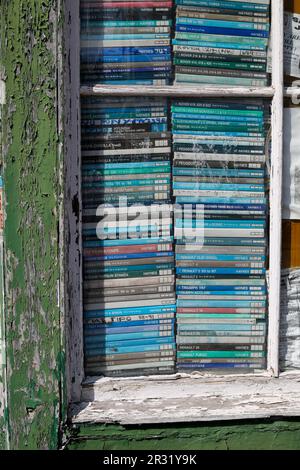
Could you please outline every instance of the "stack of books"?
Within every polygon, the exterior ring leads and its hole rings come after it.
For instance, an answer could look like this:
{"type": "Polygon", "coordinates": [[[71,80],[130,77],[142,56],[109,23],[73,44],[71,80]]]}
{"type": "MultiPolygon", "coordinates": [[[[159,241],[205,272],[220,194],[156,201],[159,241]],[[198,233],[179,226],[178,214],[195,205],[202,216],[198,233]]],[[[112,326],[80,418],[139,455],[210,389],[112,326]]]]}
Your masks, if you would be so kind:
{"type": "Polygon", "coordinates": [[[172,106],[173,143],[174,149],[173,182],[173,193],[176,199],[175,214],[177,315],[177,365],[179,370],[187,371],[203,369],[231,369],[250,370],[265,368],[266,311],[267,307],[266,280],[266,222],[267,212],[266,159],[268,154],[267,137],[269,121],[269,110],[262,100],[240,102],[233,100],[198,100],[175,101],[172,106]]]}
{"type": "Polygon", "coordinates": [[[81,84],[86,85],[100,84],[121,85],[170,85],[172,70],[170,35],[171,28],[172,1],[166,0],[151,0],[144,2],[137,0],[111,0],[103,1],[81,0],[81,84]]]}
{"type": "Polygon", "coordinates": [[[123,98],[121,104],[118,98],[101,99],[93,97],[82,100],[82,164],[84,291],[84,332],[86,373],[114,376],[127,376],[174,372],[175,352],[174,321],[176,306],[174,287],[174,254],[173,250],[171,192],[171,136],[168,130],[167,105],[165,100],[149,98],[123,98]]]}
{"type": "Polygon", "coordinates": [[[204,83],[212,85],[241,86],[264,86],[268,85],[267,64],[267,51],[270,29],[270,0],[236,0],[232,1],[214,0],[176,0],[176,28],[173,44],[175,71],[175,83],[204,83]]]}

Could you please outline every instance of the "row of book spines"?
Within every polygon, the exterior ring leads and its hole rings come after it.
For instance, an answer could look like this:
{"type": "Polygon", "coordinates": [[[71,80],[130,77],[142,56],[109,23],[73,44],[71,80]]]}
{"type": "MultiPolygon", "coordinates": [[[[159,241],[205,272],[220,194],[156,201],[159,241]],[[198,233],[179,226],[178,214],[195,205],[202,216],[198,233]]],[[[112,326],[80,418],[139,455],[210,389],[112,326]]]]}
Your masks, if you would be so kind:
{"type": "MultiPolygon", "coordinates": [[[[106,322],[95,319],[86,320],[84,323],[84,330],[86,335],[91,335],[111,333],[115,334],[127,332],[132,333],[142,331],[171,331],[175,324],[175,313],[172,318],[157,320],[134,320],[134,316],[128,318],[133,318],[132,322],[126,318],[122,321],[106,322]]],[[[195,332],[202,329],[209,329],[207,325],[215,325],[219,327],[222,325],[228,325],[229,329],[239,329],[239,325],[246,325],[250,330],[250,326],[260,325],[259,320],[264,320],[266,317],[258,318],[254,315],[237,315],[215,314],[191,315],[179,314],[176,318],[178,328],[182,330],[191,331],[195,328],[195,332]]]]}
{"type": "MultiPolygon", "coordinates": [[[[85,273],[86,277],[86,281],[95,282],[102,282],[118,280],[120,284],[124,281],[135,279],[135,281],[142,277],[145,281],[148,277],[159,276],[165,276],[174,275],[175,273],[174,269],[162,269],[160,270],[152,270],[148,272],[139,270],[130,272],[105,273],[105,276],[103,273],[95,271],[85,273]]],[[[230,280],[235,279],[238,275],[240,279],[260,280],[265,278],[265,270],[253,270],[254,272],[247,270],[247,274],[231,273],[224,273],[216,274],[214,269],[214,273],[209,273],[206,268],[204,273],[193,274],[177,272],[176,275],[178,280],[189,280],[193,279],[202,280],[213,280],[226,279],[230,280]]]]}
{"type": "MultiPolygon", "coordinates": [[[[95,273],[107,275],[108,279],[112,275],[116,274],[116,277],[122,277],[124,274],[127,277],[131,277],[148,276],[159,271],[163,274],[164,271],[173,270],[174,268],[174,263],[163,263],[155,265],[139,265],[139,267],[133,266],[134,267],[126,266],[122,267],[114,266],[102,266],[98,268],[96,265],[85,266],[85,272],[90,274],[95,273]],[[133,274],[130,276],[130,271],[133,274]]],[[[235,276],[233,275],[247,276],[252,274],[255,275],[265,275],[266,270],[262,268],[238,267],[208,267],[176,267],[176,273],[180,275],[230,275],[235,276]]]]}
{"type": "MultiPolygon", "coordinates": [[[[211,6],[207,4],[201,7],[196,1],[194,6],[186,4],[187,5],[182,5],[176,4],[176,13],[178,14],[199,16],[200,15],[207,15],[215,17],[225,16],[227,18],[233,16],[240,21],[246,21],[251,18],[251,21],[266,22],[270,21],[269,11],[258,11],[254,9],[239,9],[239,4],[235,5],[234,9],[232,4],[230,8],[222,6],[222,7],[211,6]]],[[[85,27],[97,25],[93,16],[102,14],[102,16],[109,15],[113,10],[112,8],[103,10],[104,9],[81,9],[81,25],[85,27]]],[[[125,23],[129,22],[134,24],[137,23],[141,26],[149,26],[153,20],[145,20],[141,21],[137,18],[135,21],[129,20],[124,21],[120,20],[116,21],[101,20],[104,24],[121,26],[125,23]]],[[[130,10],[130,18],[134,16],[140,11],[142,15],[147,13],[150,18],[156,10],[155,8],[142,8],[130,10]]],[[[166,21],[157,21],[157,23],[163,23],[172,24],[171,19],[166,21]]],[[[122,14],[122,10],[120,10],[120,14],[122,14]]]]}
{"type": "MultiPolygon", "coordinates": [[[[260,23],[252,21],[253,22],[227,20],[203,17],[193,17],[176,15],[175,31],[195,31],[200,33],[225,34],[229,36],[239,35],[253,37],[268,37],[270,28],[270,24],[267,22],[260,23]]],[[[169,37],[171,32],[170,27],[158,27],[154,28],[146,27],[139,27],[127,28],[129,27],[101,28],[98,27],[93,30],[89,29],[81,31],[81,39],[85,41],[92,41],[105,39],[108,35],[108,39],[122,40],[122,38],[126,39],[137,34],[146,37],[159,38],[169,37]]]]}
{"type": "MultiPolygon", "coordinates": [[[[252,247],[242,250],[236,250],[228,248],[225,250],[221,250],[214,246],[210,254],[205,248],[202,252],[201,246],[198,251],[196,246],[193,251],[191,247],[181,251],[179,246],[176,247],[177,259],[185,259],[189,260],[190,258],[217,261],[221,260],[238,261],[258,261],[257,257],[264,262],[265,258],[265,249],[258,250],[252,247]]],[[[148,254],[158,255],[164,252],[164,248],[170,251],[173,249],[173,245],[164,245],[163,246],[155,245],[149,245],[142,249],[140,245],[133,245],[133,249],[125,247],[123,250],[121,246],[119,249],[111,248],[113,249],[93,248],[84,248],[83,255],[88,257],[97,256],[101,259],[106,260],[130,257],[131,256],[142,257],[148,254]]]]}
{"type": "MultiPolygon", "coordinates": [[[[185,66],[198,67],[204,69],[208,67],[212,69],[229,70],[233,72],[242,71],[255,78],[264,78],[268,76],[266,72],[266,64],[225,61],[191,59],[179,58],[175,58],[173,62],[175,66],[185,66]],[[261,72],[261,75],[257,75],[257,72],[261,72]]],[[[167,72],[171,71],[171,62],[155,62],[153,63],[149,62],[123,63],[115,64],[112,63],[104,64],[89,65],[81,67],[82,72],[90,71],[99,73],[99,76],[105,72],[107,74],[117,74],[120,72],[125,72],[132,75],[136,73],[152,71],[157,72],[165,71],[167,72]]],[[[93,119],[94,115],[90,115],[89,118],[93,119]]],[[[109,118],[109,114],[104,117],[109,118]]],[[[141,114],[140,117],[144,117],[141,114]]]]}
{"type": "MultiPolygon", "coordinates": [[[[193,39],[192,34],[207,32],[211,30],[220,34],[222,30],[229,31],[229,34],[238,33],[242,36],[257,37],[268,37],[270,26],[265,23],[243,23],[224,21],[203,20],[192,18],[179,18],[176,23],[176,31],[181,32],[186,32],[191,35],[187,37],[193,39]]],[[[107,41],[114,40],[121,44],[123,40],[139,39],[152,40],[161,39],[166,39],[170,37],[171,33],[170,28],[166,27],[146,28],[106,28],[83,31],[81,37],[83,41],[107,41]]],[[[177,39],[186,37],[180,34],[176,34],[177,39]]]]}
{"type": "Polygon", "coordinates": [[[264,72],[247,71],[238,69],[234,70],[229,68],[224,68],[218,67],[214,68],[205,66],[201,67],[197,66],[183,66],[175,65],[175,74],[179,75],[184,74],[188,74],[192,76],[198,76],[225,77],[223,78],[230,77],[235,78],[239,77],[244,79],[248,79],[266,81],[268,77],[268,74],[264,72]]]}
{"type": "MultiPolygon", "coordinates": [[[[103,48],[99,47],[87,48],[81,48],[81,58],[83,62],[97,62],[104,63],[109,62],[138,61],[142,61],[170,60],[171,56],[171,49],[169,46],[165,47],[145,46],[138,46],[132,47],[123,45],[122,47],[109,47],[103,48]]],[[[205,42],[194,42],[190,43],[186,41],[176,41],[176,44],[173,45],[174,57],[179,57],[182,55],[189,55],[196,58],[208,55],[219,57],[223,60],[228,60],[247,61],[252,62],[256,60],[266,62],[267,55],[264,49],[251,49],[249,45],[249,49],[233,48],[229,43],[222,47],[213,43],[205,42]]]]}
{"type": "MultiPolygon", "coordinates": [[[[230,278],[226,277],[216,276],[218,283],[214,280],[210,279],[206,279],[203,275],[203,279],[191,278],[190,279],[178,278],[176,284],[178,286],[185,286],[197,289],[208,290],[228,289],[247,290],[251,289],[258,290],[262,289],[266,287],[266,281],[259,279],[244,279],[240,276],[235,278],[234,277],[230,278]]],[[[105,280],[87,281],[85,284],[85,290],[91,289],[118,288],[122,289],[132,288],[132,283],[131,279],[127,279],[117,278],[119,279],[105,280]]],[[[166,275],[168,276],[146,277],[144,278],[140,276],[139,279],[135,279],[134,284],[136,289],[143,289],[150,285],[159,286],[174,283],[174,275],[166,275]]]]}
{"type": "MultiPolygon", "coordinates": [[[[137,346],[132,345],[130,346],[124,346],[117,345],[88,349],[85,356],[90,360],[94,359],[97,360],[99,356],[120,355],[135,353],[144,353],[163,352],[164,354],[167,352],[175,352],[176,348],[175,341],[174,343],[161,345],[157,344],[145,344],[137,346]]],[[[220,338],[213,336],[203,338],[202,343],[216,345],[216,350],[218,344],[223,345],[229,344],[232,345],[241,343],[245,346],[250,345],[264,345],[266,339],[262,337],[247,337],[243,338],[237,337],[220,338]]],[[[192,350],[195,345],[191,344],[192,345],[185,345],[192,350]]],[[[183,345],[178,345],[179,349],[183,345]]],[[[201,344],[197,345],[201,347],[201,344]]]]}
{"type": "Polygon", "coordinates": [[[204,6],[202,7],[221,8],[225,8],[231,9],[238,8],[245,11],[255,11],[268,12],[270,7],[270,0],[232,0],[234,1],[226,0],[213,0],[208,2],[207,0],[175,0],[175,4],[178,5],[192,6],[199,7],[204,6]]]}
{"type": "MultiPolygon", "coordinates": [[[[95,356],[103,354],[120,353],[140,352],[147,351],[156,350],[155,346],[160,346],[159,341],[163,341],[167,346],[171,345],[175,346],[175,336],[165,337],[166,338],[131,339],[120,341],[107,342],[100,339],[96,342],[91,344],[85,344],[86,351],[86,355],[95,356]]],[[[184,351],[177,351],[185,357],[191,357],[208,358],[217,357],[215,358],[230,357],[264,357],[264,351],[251,352],[243,351],[238,351],[234,352],[230,351],[201,351],[201,344],[199,342],[200,350],[187,349],[184,351]]],[[[187,340],[185,346],[189,348],[193,346],[193,337],[185,337],[177,336],[177,345],[180,349],[182,339],[187,340]]],[[[262,345],[265,341],[265,336],[245,336],[251,343],[255,340],[261,340],[258,344],[262,345]]],[[[243,336],[235,336],[239,343],[243,344],[244,340],[243,336]]],[[[219,336],[220,344],[222,344],[223,338],[219,336]]],[[[232,339],[228,335],[229,343],[231,344],[232,339]]],[[[195,341],[198,341],[198,337],[195,337],[195,341]]],[[[213,331],[208,334],[214,335],[213,331]]],[[[205,335],[202,339],[206,341],[205,335]]],[[[208,339],[214,336],[207,336],[208,339]]],[[[225,340],[223,344],[227,344],[225,340]]]]}
{"type": "MultiPolygon", "coordinates": [[[[181,261],[190,261],[195,262],[199,261],[210,262],[210,261],[215,262],[265,262],[266,260],[265,255],[245,255],[223,254],[199,254],[195,253],[189,254],[182,254],[178,253],[176,256],[176,260],[181,261]]],[[[159,256],[174,256],[174,251],[146,253],[135,254],[113,255],[102,255],[98,252],[85,251],[84,256],[91,258],[95,258],[96,261],[124,261],[128,260],[134,264],[134,259],[142,259],[153,258],[155,259],[159,256]]]]}
{"type": "MultiPolygon", "coordinates": [[[[243,55],[245,55],[245,51],[255,51],[264,53],[260,57],[266,57],[267,40],[263,39],[258,39],[259,43],[254,44],[249,41],[241,44],[240,42],[241,36],[219,36],[219,38],[215,37],[205,38],[206,40],[199,34],[193,33],[183,33],[178,33],[178,37],[172,40],[173,46],[184,46],[187,50],[191,52],[189,48],[191,46],[199,48],[213,48],[218,50],[216,51],[222,54],[221,49],[229,49],[229,54],[232,54],[236,51],[243,51],[243,55]],[[228,41],[230,37],[234,38],[236,42],[228,41]],[[224,42],[217,42],[222,37],[224,42]]],[[[130,55],[134,54],[134,50],[130,50],[136,47],[171,47],[171,39],[133,39],[115,40],[111,39],[107,40],[81,41],[81,55],[87,55],[98,54],[105,55],[105,48],[107,56],[108,50],[106,49],[111,49],[111,52],[118,56],[122,56],[122,52],[119,51],[119,48],[128,48],[129,50],[124,52],[130,55]]],[[[254,57],[259,55],[253,54],[254,57]]]]}
{"type": "MultiPolygon", "coordinates": [[[[118,330],[116,328],[112,329],[85,330],[84,338],[84,342],[87,347],[94,347],[104,343],[107,344],[121,341],[163,338],[174,337],[174,327],[152,329],[140,328],[137,332],[135,328],[124,327],[118,330]]],[[[219,334],[226,336],[234,334],[238,335],[263,335],[266,331],[266,327],[252,326],[241,324],[222,324],[222,325],[211,323],[212,324],[194,325],[190,325],[189,329],[183,329],[179,323],[177,330],[177,334],[180,336],[180,340],[187,337],[197,338],[197,335],[201,336],[210,335],[211,330],[216,334],[221,333],[219,334]],[[192,328],[196,328],[193,333],[192,328]]]]}

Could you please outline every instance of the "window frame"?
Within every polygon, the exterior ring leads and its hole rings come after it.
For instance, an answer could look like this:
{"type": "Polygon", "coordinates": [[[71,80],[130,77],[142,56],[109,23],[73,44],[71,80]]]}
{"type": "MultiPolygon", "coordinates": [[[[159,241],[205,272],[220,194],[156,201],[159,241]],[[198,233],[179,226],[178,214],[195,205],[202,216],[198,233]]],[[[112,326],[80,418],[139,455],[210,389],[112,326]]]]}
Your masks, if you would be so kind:
{"type": "MultiPolygon", "coordinates": [[[[255,384],[264,377],[271,385],[280,376],[287,377],[286,373],[280,375],[279,366],[280,287],[281,267],[281,246],[282,224],[281,220],[283,129],[283,101],[284,95],[283,72],[283,19],[284,9],[283,0],[272,0],[272,51],[277,51],[272,60],[272,85],[264,88],[232,87],[200,87],[162,86],[112,86],[98,85],[94,87],[80,87],[80,25],[79,8],[80,0],[65,0],[64,40],[64,79],[63,92],[65,136],[64,147],[65,152],[64,173],[64,194],[61,213],[62,221],[61,254],[63,261],[63,271],[61,291],[64,303],[64,327],[66,338],[66,387],[68,404],[71,405],[71,415],[77,414],[81,408],[75,407],[71,404],[80,402],[86,398],[99,395],[99,389],[107,390],[107,383],[111,384],[111,391],[116,385],[119,390],[127,387],[129,382],[135,383],[133,389],[142,387],[146,384],[168,382],[172,388],[178,386],[178,379],[195,381],[195,391],[199,390],[199,377],[206,383],[214,384],[226,383],[230,380],[237,385],[241,381],[247,380],[255,384]],[[82,292],[81,218],[82,210],[81,192],[80,117],[80,97],[85,95],[113,96],[218,97],[230,96],[243,98],[263,97],[272,99],[272,159],[270,185],[270,260],[269,283],[268,348],[268,369],[259,373],[226,375],[215,373],[200,374],[194,379],[189,374],[176,374],[172,376],[129,379],[85,378],[84,371],[83,349],[82,292]],[[95,393],[86,394],[92,387],[95,393]]],[[[291,96],[300,92],[290,87],[284,94],[291,96]]],[[[293,382],[298,375],[292,372],[289,376],[293,382]]],[[[283,393],[289,393],[289,387],[284,387],[283,393]]],[[[97,419],[101,422],[101,411],[97,419]]],[[[257,413],[253,413],[253,417],[258,417],[257,413]]]]}

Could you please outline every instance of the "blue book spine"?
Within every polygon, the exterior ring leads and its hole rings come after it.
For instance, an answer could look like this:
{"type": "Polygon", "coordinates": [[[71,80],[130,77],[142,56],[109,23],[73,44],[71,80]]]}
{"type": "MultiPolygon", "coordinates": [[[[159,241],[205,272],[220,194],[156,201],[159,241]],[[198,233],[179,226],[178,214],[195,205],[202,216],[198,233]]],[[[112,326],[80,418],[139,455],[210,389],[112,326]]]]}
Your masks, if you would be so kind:
{"type": "Polygon", "coordinates": [[[213,198],[205,197],[183,196],[179,196],[181,197],[176,197],[176,202],[179,204],[183,204],[187,203],[194,204],[216,204],[220,203],[229,204],[250,204],[248,205],[254,204],[265,205],[268,199],[259,197],[255,199],[253,198],[226,198],[222,197],[218,198],[218,197],[213,198]]]}
{"type": "Polygon", "coordinates": [[[171,26],[171,20],[162,20],[164,21],[156,20],[132,20],[124,21],[120,20],[114,21],[106,20],[102,21],[88,20],[82,20],[81,23],[86,29],[95,28],[102,28],[106,27],[110,28],[115,27],[152,27],[171,26]]]}
{"type": "Polygon", "coordinates": [[[184,5],[208,7],[212,8],[213,7],[217,8],[230,9],[236,10],[238,7],[238,10],[246,10],[264,12],[269,12],[269,3],[265,4],[259,4],[243,2],[238,2],[234,1],[214,0],[176,0],[175,3],[177,5],[184,5]]]}
{"type": "Polygon", "coordinates": [[[214,34],[232,36],[254,37],[261,38],[265,38],[269,37],[269,32],[261,30],[252,30],[233,28],[218,27],[208,26],[196,26],[180,24],[176,24],[176,31],[183,32],[192,32],[208,34],[214,34]]]}
{"type": "MultiPolygon", "coordinates": [[[[157,167],[155,166],[161,167],[163,166],[170,170],[170,162],[169,160],[167,161],[148,162],[126,163],[107,163],[83,164],[83,169],[87,170],[106,169],[131,168],[138,168],[143,167],[141,168],[149,167],[149,165],[152,167],[157,167]]],[[[166,160],[168,159],[167,155],[169,154],[166,154],[166,160]]]]}
{"type": "MultiPolygon", "coordinates": [[[[171,337],[155,338],[147,338],[139,340],[134,340],[134,342],[136,346],[140,346],[155,345],[165,345],[174,343],[174,337],[170,336],[171,337]]],[[[133,340],[123,340],[125,341],[121,341],[113,342],[103,342],[103,346],[105,346],[105,348],[108,348],[116,346],[125,347],[132,347],[134,344],[133,345],[133,340]]]]}
{"type": "MultiPolygon", "coordinates": [[[[255,127],[255,131],[252,132],[252,128],[247,132],[237,132],[217,131],[219,136],[232,137],[230,136],[243,137],[264,137],[263,130],[264,129],[260,126],[256,126],[258,127],[256,128],[261,127],[261,131],[260,129],[259,133],[255,127]]],[[[196,131],[193,129],[189,129],[188,132],[189,135],[205,135],[214,137],[216,135],[216,131],[196,131]]],[[[186,134],[187,130],[176,129],[172,131],[174,135],[186,134]]],[[[217,124],[215,124],[219,127],[221,125],[217,124]]],[[[215,125],[210,123],[209,125],[215,125]]]]}
{"type": "Polygon", "coordinates": [[[242,362],[244,363],[211,363],[213,362],[205,363],[183,363],[177,362],[177,367],[180,369],[221,369],[242,368],[251,368],[255,369],[260,368],[262,367],[260,363],[256,364],[257,363],[242,362]]]}
{"type": "MultiPolygon", "coordinates": [[[[164,83],[162,84],[168,84],[170,80],[164,80],[158,79],[152,80],[105,80],[101,79],[101,83],[103,83],[109,85],[149,85],[149,86],[157,84],[157,81],[159,80],[159,82],[163,81],[164,83]]],[[[96,85],[98,82],[98,80],[96,84],[96,80],[95,83],[96,85]]]]}
{"type": "Polygon", "coordinates": [[[177,17],[176,23],[179,25],[183,24],[184,25],[206,26],[218,28],[222,28],[239,29],[257,31],[257,30],[262,31],[269,31],[270,27],[269,23],[246,22],[219,20],[215,20],[195,18],[183,17],[177,17]]]}
{"type": "Polygon", "coordinates": [[[236,301],[232,300],[210,301],[206,300],[202,301],[198,300],[177,300],[177,308],[187,308],[191,307],[200,308],[263,308],[267,305],[265,301],[236,301]]]}
{"type": "Polygon", "coordinates": [[[174,182],[173,185],[173,189],[182,190],[202,190],[231,191],[238,191],[242,192],[246,191],[262,193],[265,189],[264,185],[258,185],[236,184],[217,184],[211,183],[213,184],[203,183],[188,183],[174,182]]]}
{"type": "Polygon", "coordinates": [[[171,20],[165,20],[161,21],[157,20],[128,20],[122,21],[123,20],[112,21],[110,20],[98,21],[86,19],[81,21],[82,26],[87,29],[94,28],[102,28],[106,27],[110,28],[115,27],[152,27],[171,26],[171,20]]]}
{"type": "MultiPolygon", "coordinates": [[[[253,296],[254,292],[252,291],[236,291],[232,290],[208,291],[203,291],[196,288],[190,289],[184,289],[182,288],[187,286],[178,286],[177,285],[176,290],[177,295],[189,295],[187,294],[196,295],[201,295],[228,296],[242,296],[249,297],[253,296]]],[[[264,295],[263,291],[261,294],[264,295]]],[[[255,292],[256,296],[257,292],[255,292]]]]}
{"type": "Polygon", "coordinates": [[[183,168],[173,167],[173,176],[188,176],[211,177],[226,177],[230,178],[235,177],[243,177],[264,178],[265,174],[264,170],[232,170],[228,169],[228,170],[224,169],[194,168],[183,168]]]}
{"type": "Polygon", "coordinates": [[[174,313],[176,310],[176,305],[175,304],[168,306],[162,306],[142,307],[138,307],[118,309],[104,309],[106,310],[101,309],[86,311],[84,311],[84,317],[88,319],[90,318],[110,316],[119,316],[134,315],[164,313],[174,313]]]}
{"type": "MultiPolygon", "coordinates": [[[[137,270],[141,272],[149,270],[151,271],[154,270],[163,270],[172,269],[173,267],[173,263],[169,262],[171,263],[162,263],[146,265],[121,266],[110,266],[108,267],[104,266],[100,266],[96,268],[97,273],[98,272],[107,273],[118,273],[131,271],[135,271],[137,270]]],[[[92,268],[91,271],[93,271],[92,268]]]]}
{"type": "MultiPolygon", "coordinates": [[[[221,210],[223,211],[230,210],[243,211],[241,210],[250,211],[264,211],[267,209],[266,205],[246,204],[236,204],[232,203],[234,204],[204,204],[205,211],[206,210],[221,210]]],[[[191,204],[186,207],[190,210],[195,210],[200,206],[197,204],[191,204]]],[[[179,205],[179,210],[181,207],[181,205],[179,205]]]]}
{"type": "MultiPolygon", "coordinates": [[[[237,237],[235,238],[229,237],[223,238],[225,237],[217,238],[209,237],[211,238],[205,238],[205,240],[203,240],[204,244],[204,245],[211,246],[223,246],[221,245],[228,246],[266,246],[266,240],[263,238],[256,238],[258,239],[250,238],[237,237]]],[[[201,245],[199,249],[201,249],[203,245],[201,245]]]]}
{"type": "Polygon", "coordinates": [[[87,183],[83,183],[83,187],[107,187],[137,186],[141,186],[163,184],[165,185],[170,183],[170,177],[167,176],[162,179],[161,178],[157,179],[149,179],[145,180],[145,179],[140,180],[136,179],[130,180],[117,180],[117,179],[113,181],[104,181],[87,183]]]}
{"type": "Polygon", "coordinates": [[[101,114],[108,114],[106,113],[117,115],[117,118],[121,118],[124,113],[134,113],[132,114],[141,113],[151,113],[162,112],[167,113],[167,107],[162,104],[155,104],[154,102],[154,106],[148,105],[150,106],[145,106],[138,108],[130,106],[123,106],[119,108],[112,108],[108,107],[102,108],[81,108],[81,113],[83,114],[87,113],[88,114],[94,113],[101,114]]]}
{"type": "Polygon", "coordinates": [[[107,34],[91,35],[85,34],[81,35],[81,40],[93,40],[97,41],[108,40],[116,40],[120,41],[125,40],[146,39],[144,40],[153,39],[169,39],[170,36],[169,33],[151,33],[147,34],[148,33],[144,34],[107,34]]]}
{"type": "MultiPolygon", "coordinates": [[[[117,342],[127,340],[132,340],[153,338],[157,338],[162,337],[161,332],[159,331],[142,331],[135,333],[125,333],[123,332],[119,334],[106,334],[104,341],[105,344],[116,341],[117,342]]],[[[104,335],[94,335],[90,336],[86,336],[84,340],[86,346],[93,345],[99,345],[103,340],[104,335]]],[[[163,336],[165,338],[171,338],[175,335],[171,334],[167,336],[163,336]]]]}
{"type": "Polygon", "coordinates": [[[259,45],[244,44],[234,43],[229,43],[202,41],[189,41],[185,40],[173,39],[172,42],[173,45],[189,46],[204,47],[216,48],[227,49],[250,50],[255,51],[266,51],[266,47],[263,43],[261,46],[259,45]]]}
{"type": "Polygon", "coordinates": [[[122,119],[109,119],[99,120],[101,125],[106,125],[108,126],[113,125],[117,125],[138,124],[153,123],[157,124],[162,123],[166,123],[167,121],[167,117],[152,117],[150,118],[142,118],[122,119]]]}
{"type": "MultiPolygon", "coordinates": [[[[216,133],[220,136],[229,137],[263,137],[262,135],[258,136],[256,132],[253,133],[249,132],[222,132],[218,130],[217,132],[215,131],[203,131],[199,132],[192,130],[188,129],[188,131],[186,130],[173,130],[173,134],[176,135],[186,135],[186,134],[198,136],[198,135],[209,136],[215,137],[216,133]]],[[[180,125],[175,126],[180,128],[180,125]]]]}
{"type": "Polygon", "coordinates": [[[100,355],[111,354],[120,354],[129,353],[144,352],[148,352],[152,351],[154,352],[158,351],[167,350],[171,352],[175,349],[175,343],[168,343],[174,347],[169,349],[165,349],[160,345],[150,344],[141,346],[121,347],[120,345],[116,346],[116,345],[111,346],[107,345],[106,347],[93,349],[93,350],[86,350],[86,356],[89,357],[100,355]]]}
{"type": "MultiPolygon", "coordinates": [[[[115,131],[114,127],[109,126],[101,127],[95,127],[93,128],[88,126],[103,126],[99,123],[98,119],[97,121],[93,121],[92,123],[88,124],[86,122],[82,124],[82,129],[84,132],[84,136],[91,135],[98,135],[104,136],[115,135],[115,131]]],[[[151,132],[167,132],[167,124],[147,124],[149,127],[148,131],[151,132]]],[[[120,124],[120,126],[131,126],[131,124],[120,124]]]]}
{"type": "Polygon", "coordinates": [[[175,226],[177,228],[218,228],[223,229],[227,228],[240,229],[263,229],[266,225],[266,221],[262,220],[243,222],[245,221],[222,221],[206,220],[204,221],[200,219],[198,220],[190,220],[186,219],[184,220],[180,219],[176,219],[175,226]]]}
{"type": "Polygon", "coordinates": [[[245,295],[252,295],[252,293],[262,295],[266,294],[266,286],[261,286],[241,285],[243,286],[235,285],[210,285],[192,284],[194,283],[181,285],[178,279],[176,289],[182,292],[188,291],[195,292],[201,292],[205,295],[207,295],[207,292],[211,292],[213,296],[214,295],[218,295],[219,292],[235,292],[239,295],[243,295],[245,292],[245,295]]]}
{"type": "Polygon", "coordinates": [[[244,276],[253,275],[264,275],[266,271],[265,269],[259,269],[237,268],[176,268],[176,273],[180,275],[204,275],[208,274],[213,275],[240,275],[244,276]]]}
{"type": "Polygon", "coordinates": [[[175,253],[171,252],[151,252],[151,253],[129,254],[121,254],[102,256],[87,256],[85,257],[91,260],[93,259],[101,261],[114,260],[138,259],[143,258],[154,258],[162,256],[165,257],[173,257],[175,253]]]}
{"type": "MultiPolygon", "coordinates": [[[[127,226],[125,227],[118,227],[108,228],[104,227],[101,229],[101,233],[104,234],[109,234],[140,233],[156,232],[161,229],[165,230],[167,229],[171,230],[172,226],[173,225],[165,225],[162,227],[160,227],[156,225],[151,225],[139,226],[137,221],[137,225],[132,227],[127,226]]],[[[86,235],[95,233],[96,228],[92,229],[84,229],[83,232],[86,235]]]]}
{"type": "Polygon", "coordinates": [[[135,54],[134,56],[124,55],[119,56],[117,55],[85,55],[81,54],[81,63],[122,63],[147,62],[156,62],[160,61],[164,62],[171,61],[171,56],[168,54],[150,54],[152,55],[135,54]]]}
{"type": "MultiPolygon", "coordinates": [[[[101,83],[108,85],[156,85],[157,83],[157,79],[153,80],[102,80],[101,78],[101,83]]],[[[164,80],[158,79],[161,83],[159,84],[167,85],[169,84],[169,80],[164,80]]],[[[95,80],[94,83],[96,85],[100,82],[95,80]]]]}

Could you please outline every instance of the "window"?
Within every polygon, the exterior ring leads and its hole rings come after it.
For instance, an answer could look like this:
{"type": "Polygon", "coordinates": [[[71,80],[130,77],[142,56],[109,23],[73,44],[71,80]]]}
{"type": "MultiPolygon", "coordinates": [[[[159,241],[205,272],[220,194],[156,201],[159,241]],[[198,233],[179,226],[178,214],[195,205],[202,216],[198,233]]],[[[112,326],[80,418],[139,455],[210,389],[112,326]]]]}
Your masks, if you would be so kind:
{"type": "MultiPolygon", "coordinates": [[[[203,412],[203,418],[197,412],[197,419],[236,419],[238,412],[230,412],[232,396],[242,400],[249,391],[260,386],[265,389],[265,395],[261,394],[260,398],[266,405],[263,410],[257,407],[255,412],[249,408],[249,416],[268,416],[267,408],[279,409],[270,398],[278,387],[272,378],[279,376],[279,353],[280,279],[281,240],[282,126],[283,104],[283,2],[279,0],[272,0],[272,38],[273,44],[272,77],[272,84],[261,86],[215,86],[179,83],[171,84],[141,84],[125,85],[120,82],[116,85],[94,83],[80,87],[79,68],[80,63],[79,44],[80,29],[79,12],[79,2],[69,2],[69,19],[66,31],[66,45],[70,55],[70,65],[72,89],[66,90],[70,121],[70,141],[66,143],[70,157],[66,164],[67,197],[66,202],[66,228],[68,249],[66,259],[66,279],[69,321],[67,322],[70,354],[70,384],[69,392],[71,401],[90,401],[91,407],[79,406],[75,411],[81,419],[108,420],[109,412],[105,412],[104,402],[110,398],[109,387],[115,387],[124,393],[118,397],[123,400],[128,398],[128,404],[133,392],[131,415],[133,416],[139,395],[135,390],[138,382],[142,398],[154,398],[161,401],[161,407],[165,408],[168,401],[174,394],[176,402],[180,390],[182,397],[194,395],[196,400],[201,390],[207,397],[208,412],[203,412]],[[83,302],[82,255],[81,249],[83,216],[81,194],[82,177],[80,171],[80,149],[79,88],[81,97],[87,104],[91,98],[100,97],[104,100],[122,98],[136,97],[142,101],[146,97],[153,97],[153,102],[157,99],[175,99],[179,101],[188,98],[197,102],[211,98],[248,100],[255,99],[272,100],[272,152],[270,178],[269,298],[267,372],[255,373],[249,378],[242,375],[235,378],[210,373],[199,379],[184,375],[183,382],[178,386],[177,375],[165,379],[152,377],[147,379],[117,380],[92,378],[87,380],[82,391],[81,386],[85,376],[82,313],[83,302]],[[215,405],[209,401],[218,391],[228,398],[228,412],[221,413],[220,408],[224,407],[224,397],[215,405]],[[101,394],[102,406],[91,403],[97,401],[101,394]],[[216,381],[221,382],[220,390],[216,385],[216,381]],[[174,386],[170,392],[170,384],[172,380],[174,386]],[[194,390],[199,386],[198,395],[194,390]],[[110,384],[106,390],[105,384],[110,384]]],[[[297,414],[299,396],[293,389],[287,407],[292,406],[297,414]]],[[[150,405],[147,411],[147,418],[141,413],[140,422],[151,422],[151,412],[154,420],[159,418],[150,405]]],[[[121,422],[123,410],[130,415],[130,408],[125,404],[124,410],[116,407],[115,413],[119,413],[121,422]]],[[[289,378],[281,377],[281,384],[290,384],[289,378]]],[[[171,408],[167,420],[172,420],[173,412],[171,408]]],[[[122,78],[127,74],[120,73],[122,78]]],[[[291,94],[295,91],[287,90],[291,94]]],[[[107,75],[101,77],[106,79],[107,75]]]]}

